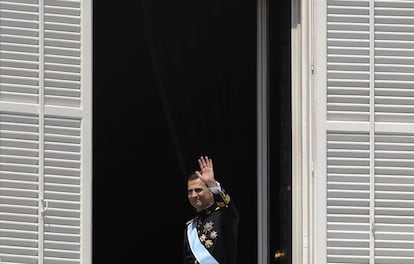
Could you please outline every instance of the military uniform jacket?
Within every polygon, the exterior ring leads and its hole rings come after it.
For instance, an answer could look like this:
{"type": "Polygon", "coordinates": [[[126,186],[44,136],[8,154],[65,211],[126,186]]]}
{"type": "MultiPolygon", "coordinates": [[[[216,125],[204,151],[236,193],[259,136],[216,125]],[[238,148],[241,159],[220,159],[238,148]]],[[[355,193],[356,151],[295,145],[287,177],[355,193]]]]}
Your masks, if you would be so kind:
{"type": "Polygon", "coordinates": [[[187,233],[187,226],[195,221],[197,224],[197,232],[201,242],[214,258],[221,264],[236,264],[239,215],[238,211],[229,195],[223,190],[218,194],[214,194],[214,203],[208,208],[197,213],[196,217],[186,223],[184,235],[184,264],[193,264],[198,263],[192,252],[188,242],[187,233]]]}

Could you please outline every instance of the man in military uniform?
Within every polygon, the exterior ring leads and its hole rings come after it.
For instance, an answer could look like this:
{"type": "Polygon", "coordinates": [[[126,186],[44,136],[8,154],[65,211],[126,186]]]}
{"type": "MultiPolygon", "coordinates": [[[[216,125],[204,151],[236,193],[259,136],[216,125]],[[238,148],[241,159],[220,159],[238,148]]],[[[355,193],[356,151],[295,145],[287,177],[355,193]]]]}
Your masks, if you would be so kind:
{"type": "Polygon", "coordinates": [[[188,197],[190,204],[196,209],[196,216],[186,223],[184,239],[184,264],[192,264],[196,263],[203,264],[236,264],[237,246],[239,215],[238,211],[230,197],[215,179],[212,160],[205,156],[198,159],[200,170],[190,175],[187,182],[188,197]]]}

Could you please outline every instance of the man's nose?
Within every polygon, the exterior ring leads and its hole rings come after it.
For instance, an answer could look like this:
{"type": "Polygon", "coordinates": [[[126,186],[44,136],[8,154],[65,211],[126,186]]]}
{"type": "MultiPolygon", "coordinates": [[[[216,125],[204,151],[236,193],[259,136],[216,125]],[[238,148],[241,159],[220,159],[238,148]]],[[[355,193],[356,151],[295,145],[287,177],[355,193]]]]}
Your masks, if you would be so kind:
{"type": "Polygon", "coordinates": [[[192,197],[196,197],[197,196],[197,192],[195,191],[191,191],[190,196],[192,197]]]}

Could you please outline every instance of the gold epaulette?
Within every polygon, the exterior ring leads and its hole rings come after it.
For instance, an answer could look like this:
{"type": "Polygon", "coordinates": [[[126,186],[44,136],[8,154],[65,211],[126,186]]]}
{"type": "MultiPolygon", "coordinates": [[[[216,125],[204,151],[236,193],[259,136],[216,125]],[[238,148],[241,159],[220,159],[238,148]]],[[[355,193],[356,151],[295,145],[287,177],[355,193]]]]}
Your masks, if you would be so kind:
{"type": "Polygon", "coordinates": [[[220,195],[225,204],[228,204],[230,201],[230,196],[223,191],[219,193],[221,194],[220,195]]]}
{"type": "Polygon", "coordinates": [[[220,196],[222,200],[223,201],[216,201],[216,203],[219,208],[227,207],[228,203],[229,205],[230,200],[230,196],[223,191],[221,193],[220,191],[220,196]]]}

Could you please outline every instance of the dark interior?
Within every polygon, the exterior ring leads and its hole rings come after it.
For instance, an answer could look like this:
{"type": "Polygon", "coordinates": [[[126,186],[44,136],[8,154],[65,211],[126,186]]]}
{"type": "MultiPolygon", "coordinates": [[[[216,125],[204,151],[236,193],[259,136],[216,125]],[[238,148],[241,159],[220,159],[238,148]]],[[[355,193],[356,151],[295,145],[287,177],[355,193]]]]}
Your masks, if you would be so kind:
{"type": "MultiPolygon", "coordinates": [[[[234,200],[240,212],[238,264],[257,263],[257,229],[256,94],[256,1],[216,0],[203,1],[139,0],[115,4],[111,1],[100,0],[93,3],[93,222],[93,263],[181,263],[184,225],[193,212],[187,201],[185,180],[189,173],[197,169],[197,159],[201,154],[213,158],[216,176],[234,200]]],[[[270,70],[270,150],[271,170],[270,190],[271,252],[277,248],[284,248],[287,252],[291,251],[291,205],[289,187],[291,182],[290,169],[290,1],[282,1],[270,5],[270,70]]],[[[290,254],[283,260],[289,264],[290,254]]]]}

